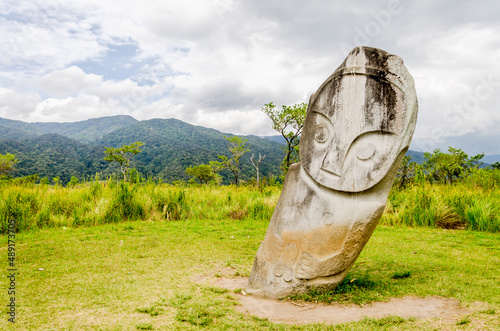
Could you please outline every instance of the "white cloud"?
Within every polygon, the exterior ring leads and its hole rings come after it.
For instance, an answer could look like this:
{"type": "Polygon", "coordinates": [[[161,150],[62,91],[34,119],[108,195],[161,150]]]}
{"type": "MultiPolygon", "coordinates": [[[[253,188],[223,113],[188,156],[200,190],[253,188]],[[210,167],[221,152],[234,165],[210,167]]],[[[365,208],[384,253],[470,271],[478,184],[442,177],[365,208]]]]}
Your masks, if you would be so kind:
{"type": "Polygon", "coordinates": [[[103,102],[96,96],[83,95],[75,97],[69,97],[61,99],[49,98],[44,100],[37,105],[31,117],[39,121],[62,122],[66,122],[67,118],[71,118],[71,121],[77,121],[86,119],[111,115],[118,115],[126,113],[126,109],[113,100],[108,100],[107,102],[103,102]]]}
{"type": "Polygon", "coordinates": [[[423,46],[426,50],[427,60],[414,72],[420,104],[419,120],[415,136],[417,140],[425,141],[425,147],[421,149],[445,148],[444,142],[449,143],[448,137],[456,137],[468,134],[483,134],[489,132],[494,133],[500,125],[497,106],[500,102],[500,52],[498,48],[499,44],[497,36],[500,31],[499,27],[481,27],[474,25],[467,25],[440,34],[423,46]]]}
{"type": "Polygon", "coordinates": [[[37,86],[46,92],[52,95],[61,97],[78,93],[83,91],[93,86],[98,85],[102,82],[102,76],[91,74],[87,74],[78,67],[72,65],[71,67],[60,70],[53,71],[43,76],[39,79],[35,79],[34,81],[37,86]]]}
{"type": "Polygon", "coordinates": [[[343,60],[342,43],[354,45],[357,33],[371,27],[377,20],[375,16],[390,9],[390,3],[400,3],[399,9],[368,36],[366,43],[401,56],[415,78],[420,108],[415,140],[438,147],[445,139],[482,132],[495,134],[500,123],[498,85],[477,97],[477,90],[491,74],[493,82],[500,82],[500,24],[496,16],[500,7],[498,1],[481,0],[476,2],[455,1],[451,7],[447,2],[425,1],[411,2],[392,0],[345,3],[338,1],[296,1],[189,0],[183,1],[84,0],[76,2],[64,2],[57,0],[36,0],[20,1],[6,0],[0,4],[0,41],[3,46],[0,50],[0,117],[17,118],[22,115],[28,120],[46,121],[53,120],[68,121],[121,113],[144,119],[155,117],[173,117],[193,123],[235,133],[252,134],[273,134],[268,119],[259,110],[264,104],[272,101],[279,105],[307,102],[309,97],[343,60]],[[137,52],[113,62],[119,51],[110,51],[118,44],[135,45],[137,52]],[[131,74],[112,80],[107,74],[115,67],[131,74]]]}
{"type": "Polygon", "coordinates": [[[80,24],[76,22],[59,22],[52,26],[38,25],[31,23],[6,21],[2,19],[0,23],[0,42],[3,46],[0,51],[1,67],[6,74],[14,74],[18,77],[36,77],[44,74],[49,71],[63,68],[71,63],[97,57],[105,50],[87,24],[80,24]]]}
{"type": "Polygon", "coordinates": [[[24,94],[16,92],[16,91],[0,87],[0,117],[4,117],[19,120],[29,121],[30,119],[29,114],[35,109],[36,105],[42,101],[41,97],[37,94],[24,94]]]}
{"type": "Polygon", "coordinates": [[[269,118],[263,113],[259,111],[252,111],[230,110],[230,111],[214,113],[209,113],[202,111],[197,112],[196,117],[196,121],[192,124],[214,128],[222,132],[238,134],[248,134],[249,131],[256,135],[268,135],[273,134],[269,129],[271,123],[269,118]]]}

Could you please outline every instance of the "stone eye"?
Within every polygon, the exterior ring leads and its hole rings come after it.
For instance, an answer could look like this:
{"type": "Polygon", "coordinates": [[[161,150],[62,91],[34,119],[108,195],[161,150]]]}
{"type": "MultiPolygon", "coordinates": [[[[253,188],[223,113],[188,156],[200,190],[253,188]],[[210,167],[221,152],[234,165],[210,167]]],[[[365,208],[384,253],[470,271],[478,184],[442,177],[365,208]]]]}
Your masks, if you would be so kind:
{"type": "Polygon", "coordinates": [[[357,148],[356,154],[357,158],[364,161],[367,160],[371,159],[375,153],[376,149],[374,145],[372,143],[366,142],[357,148]]]}
{"type": "Polygon", "coordinates": [[[328,129],[323,125],[319,125],[317,128],[315,135],[315,140],[320,143],[324,143],[328,138],[328,129]]]}

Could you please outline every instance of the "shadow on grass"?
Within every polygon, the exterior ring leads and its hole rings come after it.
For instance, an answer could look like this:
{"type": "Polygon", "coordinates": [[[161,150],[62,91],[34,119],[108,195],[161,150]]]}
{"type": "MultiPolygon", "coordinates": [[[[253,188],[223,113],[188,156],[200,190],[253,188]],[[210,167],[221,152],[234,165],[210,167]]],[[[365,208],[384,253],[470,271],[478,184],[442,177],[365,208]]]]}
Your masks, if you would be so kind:
{"type": "Polygon", "coordinates": [[[384,300],[394,291],[395,282],[389,278],[384,278],[371,274],[350,273],[335,289],[311,289],[308,293],[292,296],[287,299],[300,300],[311,302],[319,302],[330,303],[334,302],[345,303],[366,304],[375,301],[380,301],[384,300]]]}

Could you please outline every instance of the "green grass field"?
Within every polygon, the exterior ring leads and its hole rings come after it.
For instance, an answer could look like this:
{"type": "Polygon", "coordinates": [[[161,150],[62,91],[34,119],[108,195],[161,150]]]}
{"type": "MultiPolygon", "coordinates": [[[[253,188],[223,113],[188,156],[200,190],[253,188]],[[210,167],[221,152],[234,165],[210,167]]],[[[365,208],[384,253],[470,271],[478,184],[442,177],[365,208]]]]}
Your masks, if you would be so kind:
{"type": "MultiPolygon", "coordinates": [[[[329,327],[317,324],[298,327],[276,324],[234,312],[232,308],[237,302],[235,294],[222,289],[196,283],[194,279],[197,275],[218,273],[218,270],[229,270],[231,277],[248,276],[253,262],[254,255],[264,235],[268,222],[264,220],[245,220],[223,219],[219,220],[147,221],[128,222],[91,227],[42,229],[18,234],[16,240],[16,262],[19,268],[17,282],[17,326],[19,330],[138,330],[142,329],[163,330],[175,329],[280,330],[318,330],[415,329],[432,330],[437,328],[434,321],[393,318],[357,322],[329,327]]],[[[301,299],[327,302],[366,303],[409,295],[425,297],[434,295],[457,298],[466,306],[478,301],[485,302],[485,306],[447,328],[494,330],[500,323],[500,247],[497,234],[471,231],[379,226],[350,273],[345,284],[334,293],[313,293],[301,299]]],[[[6,329],[10,326],[5,317],[0,321],[0,329],[6,329]]],[[[2,302],[8,301],[5,289],[2,293],[2,302]]],[[[4,241],[2,247],[6,258],[6,239],[2,237],[4,241]]],[[[4,316],[8,309],[3,305],[4,316]]]]}
{"type": "MultiPolygon", "coordinates": [[[[15,239],[17,277],[16,282],[17,319],[14,330],[169,330],[173,329],[274,330],[407,330],[466,329],[497,330],[500,325],[500,209],[500,189],[462,184],[450,186],[425,184],[391,192],[385,214],[375,232],[344,282],[333,292],[312,292],[289,300],[328,303],[333,302],[362,304],[410,295],[421,297],[438,296],[457,298],[465,306],[471,307],[471,313],[451,324],[433,320],[407,319],[392,317],[377,320],[366,318],[358,322],[332,326],[320,325],[292,326],[274,323],[238,313],[232,308],[238,304],[237,294],[220,288],[197,283],[195,277],[205,274],[239,277],[249,275],[255,254],[262,240],[280,193],[280,187],[266,187],[260,190],[252,187],[180,187],[150,184],[130,185],[108,181],[86,183],[73,188],[42,185],[21,186],[11,185],[0,187],[0,223],[3,234],[1,250],[5,261],[1,302],[7,303],[10,297],[7,290],[10,280],[6,278],[9,248],[6,234],[9,220],[16,219],[19,230],[15,239]],[[440,229],[459,226],[462,230],[440,229]]],[[[14,327],[7,320],[8,307],[3,303],[0,330],[14,327]]]]}

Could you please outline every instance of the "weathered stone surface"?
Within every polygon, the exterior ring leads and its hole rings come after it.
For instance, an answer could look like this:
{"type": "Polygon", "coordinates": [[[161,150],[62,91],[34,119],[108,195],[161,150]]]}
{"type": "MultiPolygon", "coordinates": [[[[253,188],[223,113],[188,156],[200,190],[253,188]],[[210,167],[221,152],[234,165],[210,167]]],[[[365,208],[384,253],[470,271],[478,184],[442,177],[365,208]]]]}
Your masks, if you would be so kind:
{"type": "Polygon", "coordinates": [[[291,166],[287,174],[281,195],[262,243],[257,253],[247,288],[247,293],[270,298],[277,298],[305,292],[312,287],[334,287],[342,281],[372,234],[385,208],[387,197],[401,160],[408,148],[415,128],[417,112],[416,94],[413,80],[400,58],[375,48],[357,47],[311,97],[300,144],[301,162],[291,166]]]}

